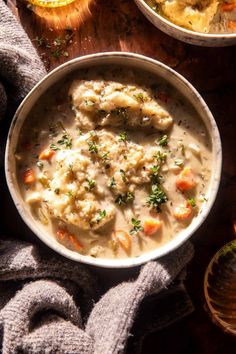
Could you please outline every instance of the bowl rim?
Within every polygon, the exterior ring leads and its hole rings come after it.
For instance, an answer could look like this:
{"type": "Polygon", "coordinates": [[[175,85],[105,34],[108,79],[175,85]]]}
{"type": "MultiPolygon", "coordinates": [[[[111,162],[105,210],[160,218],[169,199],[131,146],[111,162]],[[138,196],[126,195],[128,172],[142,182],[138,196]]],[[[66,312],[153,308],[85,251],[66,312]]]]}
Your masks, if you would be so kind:
{"type": "Polygon", "coordinates": [[[171,21],[160,15],[156,12],[147,4],[145,0],[133,0],[137,3],[144,7],[146,11],[147,11],[153,16],[157,18],[166,25],[173,28],[176,32],[177,31],[182,34],[187,34],[191,37],[195,37],[196,41],[198,38],[199,40],[206,39],[223,39],[221,40],[230,39],[236,39],[236,33],[231,33],[227,34],[227,33],[220,34],[206,33],[196,32],[177,25],[171,21]]]}
{"type": "MultiPolygon", "coordinates": [[[[50,248],[63,256],[75,261],[103,268],[128,268],[138,266],[152,260],[158,259],[170,253],[179,247],[191,237],[204,221],[208,215],[215,201],[219,187],[221,177],[222,163],[222,149],[220,136],[218,128],[213,116],[205,102],[195,88],[181,75],[166,65],[156,60],[139,54],[128,52],[105,52],[82,56],[71,60],[59,66],[42,78],[26,96],[16,111],[11,123],[8,134],[5,155],[5,172],[7,184],[12,198],[19,213],[24,222],[35,235],[50,248]],[[44,235],[42,231],[30,222],[30,214],[24,207],[24,201],[18,198],[17,191],[15,187],[15,179],[17,181],[11,166],[11,152],[12,138],[15,126],[22,121],[21,127],[27,116],[20,116],[22,110],[29,99],[30,101],[31,96],[38,93],[37,101],[43,92],[49,88],[40,90],[48,81],[52,77],[58,73],[63,72],[67,67],[71,67],[70,73],[74,70],[79,70],[80,63],[88,61],[88,67],[95,58],[105,60],[109,58],[112,59],[127,59],[133,61],[139,62],[141,66],[145,63],[153,67],[160,67],[166,74],[170,74],[191,93],[201,109],[204,113],[214,133],[210,135],[212,139],[212,148],[217,147],[218,156],[215,162],[214,179],[211,175],[211,183],[213,188],[208,190],[210,197],[205,203],[201,215],[198,215],[195,224],[191,223],[189,227],[180,232],[176,237],[162,246],[136,257],[116,259],[96,258],[90,256],[86,256],[70,250],[66,248],[57,242],[51,242],[52,238],[48,233],[44,235]],[[188,230],[190,226],[192,230],[188,230]]],[[[130,67],[134,67],[134,63],[128,64],[122,64],[130,67]]],[[[51,86],[62,79],[61,78],[48,85],[51,86]]],[[[18,142],[19,131],[16,138],[18,142]]],[[[99,63],[98,66],[107,63],[99,63]]],[[[70,74],[66,71],[65,76],[70,74]]],[[[150,67],[150,72],[154,71],[150,67]]],[[[144,68],[139,70],[145,70],[144,68]]]]}

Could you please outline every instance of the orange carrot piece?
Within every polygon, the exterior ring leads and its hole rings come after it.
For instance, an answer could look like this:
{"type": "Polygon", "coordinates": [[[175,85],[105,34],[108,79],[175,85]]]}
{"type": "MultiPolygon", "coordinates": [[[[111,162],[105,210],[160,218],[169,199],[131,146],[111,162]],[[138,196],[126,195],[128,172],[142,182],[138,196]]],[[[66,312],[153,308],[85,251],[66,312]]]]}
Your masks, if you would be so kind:
{"type": "Polygon", "coordinates": [[[236,10],[236,3],[225,3],[221,5],[220,10],[223,12],[230,12],[234,10],[235,8],[236,10]]]}
{"type": "Polygon", "coordinates": [[[23,175],[23,179],[24,183],[29,185],[34,183],[36,180],[35,174],[33,170],[34,169],[29,168],[27,169],[26,169],[23,175]]]}
{"type": "Polygon", "coordinates": [[[128,233],[123,230],[118,230],[114,232],[113,233],[113,238],[117,240],[123,248],[127,251],[129,251],[131,247],[131,241],[132,243],[131,237],[128,233]]]}
{"type": "Polygon", "coordinates": [[[67,247],[71,247],[76,250],[81,250],[83,247],[79,241],[77,240],[75,236],[71,234],[66,230],[62,229],[58,229],[56,233],[58,241],[67,247]]]}
{"type": "Polygon", "coordinates": [[[194,175],[190,167],[187,167],[183,169],[177,177],[176,182],[176,186],[179,190],[183,191],[187,191],[193,189],[196,185],[197,184],[195,178],[194,180],[194,175]]]}
{"type": "Polygon", "coordinates": [[[184,221],[188,219],[192,213],[192,208],[191,206],[187,201],[186,205],[181,205],[175,208],[174,213],[175,218],[179,221],[184,221]]]}
{"type": "Polygon", "coordinates": [[[144,228],[144,233],[149,236],[154,234],[155,233],[160,229],[162,225],[162,221],[161,221],[158,219],[148,218],[150,219],[145,219],[143,226],[144,228]]]}
{"type": "Polygon", "coordinates": [[[227,27],[229,30],[233,30],[236,31],[236,21],[229,20],[227,23],[227,27]]]}
{"type": "Polygon", "coordinates": [[[39,158],[41,160],[50,160],[55,153],[55,151],[47,148],[47,149],[44,150],[40,153],[39,158]]]}

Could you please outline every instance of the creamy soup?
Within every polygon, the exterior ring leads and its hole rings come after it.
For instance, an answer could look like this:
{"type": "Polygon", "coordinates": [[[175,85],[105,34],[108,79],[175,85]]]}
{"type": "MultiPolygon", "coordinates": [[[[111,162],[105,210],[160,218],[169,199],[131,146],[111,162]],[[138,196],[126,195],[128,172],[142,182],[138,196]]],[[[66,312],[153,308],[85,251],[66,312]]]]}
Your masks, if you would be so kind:
{"type": "Polygon", "coordinates": [[[210,140],[204,125],[193,108],[171,87],[163,81],[148,73],[142,73],[114,66],[106,66],[78,72],[64,82],[58,84],[43,95],[30,113],[22,129],[16,153],[19,183],[24,200],[29,206],[34,217],[48,231],[49,237],[55,237],[59,243],[74,251],[95,257],[117,258],[136,257],[143,253],[161,246],[169,241],[190,224],[203,207],[210,177],[212,159],[210,140]]]}
{"type": "Polygon", "coordinates": [[[158,13],[178,25],[197,32],[210,33],[236,33],[236,0],[229,0],[225,1],[219,0],[147,0],[147,3],[158,13]]]}

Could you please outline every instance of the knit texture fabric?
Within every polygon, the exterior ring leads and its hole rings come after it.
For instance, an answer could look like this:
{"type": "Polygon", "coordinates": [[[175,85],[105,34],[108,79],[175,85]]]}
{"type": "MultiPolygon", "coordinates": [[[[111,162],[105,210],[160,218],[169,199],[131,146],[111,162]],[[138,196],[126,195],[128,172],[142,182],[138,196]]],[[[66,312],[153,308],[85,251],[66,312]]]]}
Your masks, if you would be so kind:
{"type": "Polygon", "coordinates": [[[22,28],[6,6],[2,0],[0,0],[0,118],[2,118],[7,108],[14,108],[25,96],[30,90],[46,73],[43,65],[29,39],[22,28]]]}
{"type": "MultiPolygon", "coordinates": [[[[150,295],[159,293],[167,287],[192,257],[193,251],[191,244],[187,243],[176,251],[157,262],[150,262],[142,267],[137,279],[128,282],[124,282],[111,289],[94,304],[92,303],[97,296],[97,286],[95,280],[84,266],[74,263],[59,256],[43,255],[36,247],[22,242],[1,240],[0,245],[0,337],[2,337],[2,354],[29,353],[106,354],[123,354],[134,322],[143,300],[150,295]],[[88,314],[92,306],[92,311],[88,314]]],[[[184,306],[170,313],[167,303],[164,322],[160,323],[162,327],[192,311],[191,302],[185,300],[184,306]]]]}
{"type": "MultiPolygon", "coordinates": [[[[7,240],[0,237],[0,351],[4,354],[17,354],[21,353],[34,354],[48,353],[53,354],[124,354],[131,342],[129,338],[133,338],[132,354],[138,352],[140,342],[146,333],[164,327],[190,313],[193,309],[191,302],[184,288],[181,276],[176,280],[174,286],[170,284],[190,260],[193,254],[192,244],[187,243],[178,250],[157,262],[150,262],[137,271],[135,279],[122,283],[111,289],[101,297],[96,279],[90,272],[88,268],[26,243],[14,240],[7,240]]],[[[0,118],[12,116],[8,112],[13,112],[16,107],[33,86],[46,74],[45,70],[30,41],[17,21],[2,1],[0,0],[0,118]]]]}

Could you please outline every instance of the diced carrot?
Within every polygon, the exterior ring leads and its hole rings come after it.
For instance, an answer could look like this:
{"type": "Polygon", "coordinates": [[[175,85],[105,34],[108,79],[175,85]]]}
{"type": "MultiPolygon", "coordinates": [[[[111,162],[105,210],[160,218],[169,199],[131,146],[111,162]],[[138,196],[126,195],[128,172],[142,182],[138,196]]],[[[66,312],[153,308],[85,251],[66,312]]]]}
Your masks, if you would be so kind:
{"type": "Polygon", "coordinates": [[[127,251],[129,251],[131,247],[131,237],[128,233],[123,230],[116,230],[118,231],[114,231],[112,237],[119,242],[122,247],[127,251]]]}
{"type": "Polygon", "coordinates": [[[222,4],[220,8],[222,12],[230,12],[234,10],[235,8],[236,10],[236,3],[225,3],[223,4],[222,4]]]}
{"type": "Polygon", "coordinates": [[[145,219],[143,226],[144,226],[144,233],[149,236],[154,234],[155,233],[160,229],[162,225],[162,221],[158,220],[160,219],[147,218],[149,219],[145,219]]]}
{"type": "Polygon", "coordinates": [[[55,153],[55,151],[47,148],[47,149],[44,150],[40,153],[39,158],[41,160],[50,160],[55,153]]]}
{"type": "Polygon", "coordinates": [[[188,219],[192,213],[192,208],[191,206],[187,201],[185,205],[181,205],[175,208],[174,213],[175,218],[180,221],[184,221],[188,219]]]}
{"type": "Polygon", "coordinates": [[[177,177],[176,182],[176,186],[179,190],[183,191],[187,191],[193,189],[196,185],[197,183],[195,179],[194,180],[194,175],[190,167],[187,167],[183,169],[177,177]]]}
{"type": "Polygon", "coordinates": [[[75,236],[71,234],[66,230],[62,229],[58,229],[56,233],[58,241],[67,247],[69,247],[69,249],[72,245],[72,248],[76,250],[80,250],[83,248],[81,244],[76,238],[75,236]]]}
{"type": "Polygon", "coordinates": [[[227,23],[227,27],[229,30],[233,30],[236,31],[236,22],[231,20],[230,19],[227,23]]]}
{"type": "Polygon", "coordinates": [[[25,184],[33,184],[36,180],[35,174],[33,170],[34,169],[29,168],[27,169],[26,169],[23,175],[23,180],[25,184]]]}

